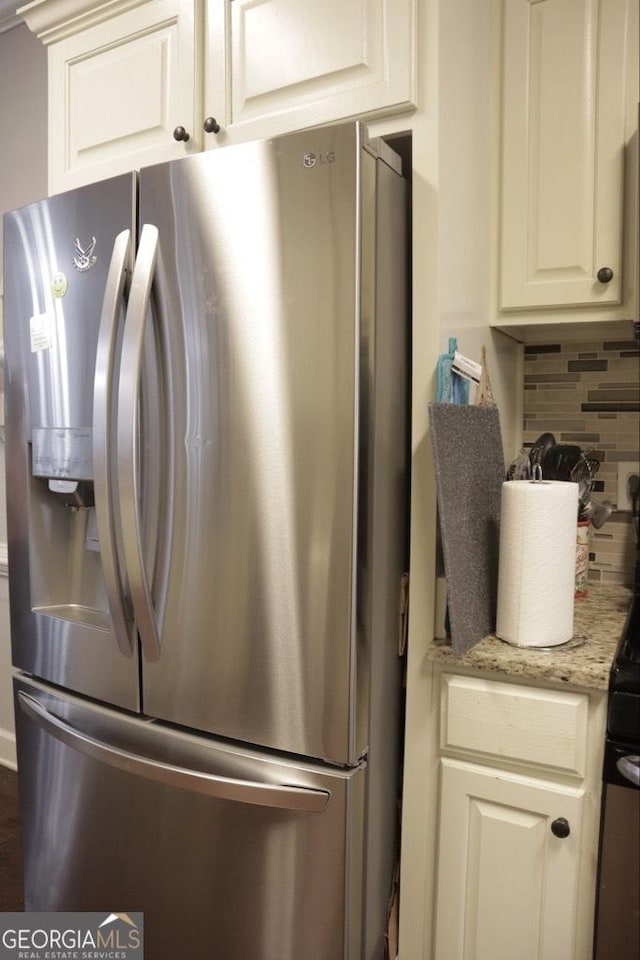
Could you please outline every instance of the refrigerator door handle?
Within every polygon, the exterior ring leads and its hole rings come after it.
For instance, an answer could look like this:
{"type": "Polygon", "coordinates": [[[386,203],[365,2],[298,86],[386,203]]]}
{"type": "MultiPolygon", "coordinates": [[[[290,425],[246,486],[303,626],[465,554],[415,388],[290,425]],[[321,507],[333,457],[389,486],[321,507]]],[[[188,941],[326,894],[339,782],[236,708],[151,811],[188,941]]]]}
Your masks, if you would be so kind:
{"type": "Polygon", "coordinates": [[[219,799],[301,812],[323,812],[331,797],[330,791],[231,778],[162,762],[106,743],[78,730],[48,710],[36,699],[20,691],[17,696],[22,711],[48,733],[54,736],[63,743],[89,757],[135,775],[159,782],[172,787],[185,789],[219,799]]]}
{"type": "Polygon", "coordinates": [[[118,398],[117,446],[120,513],[124,554],[134,614],[144,654],[148,661],[158,660],[160,653],[160,642],[144,560],[139,510],[140,496],[140,480],[137,467],[137,431],[139,419],[139,391],[146,317],[150,305],[151,291],[158,253],[158,229],[153,225],[145,224],[142,229],[133,273],[123,336],[118,398]]]}
{"type": "Polygon", "coordinates": [[[115,238],[105,291],[99,328],[96,357],[93,405],[93,450],[95,510],[99,536],[101,561],[113,631],[120,651],[130,657],[133,653],[131,616],[125,605],[124,578],[120,569],[114,510],[112,441],[113,421],[113,387],[119,312],[122,306],[127,269],[131,254],[131,231],[125,230],[115,238]]]}

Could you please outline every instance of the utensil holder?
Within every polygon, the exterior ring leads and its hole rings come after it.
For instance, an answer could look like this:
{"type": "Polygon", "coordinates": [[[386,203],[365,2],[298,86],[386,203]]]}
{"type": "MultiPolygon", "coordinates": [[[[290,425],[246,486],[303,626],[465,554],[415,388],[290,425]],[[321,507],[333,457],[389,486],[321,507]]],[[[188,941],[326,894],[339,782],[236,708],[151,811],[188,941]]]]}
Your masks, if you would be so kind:
{"type": "Polygon", "coordinates": [[[588,596],[587,581],[588,583],[589,549],[591,521],[589,519],[578,521],[577,526],[576,557],[575,586],[575,598],[580,599],[588,596]]]}

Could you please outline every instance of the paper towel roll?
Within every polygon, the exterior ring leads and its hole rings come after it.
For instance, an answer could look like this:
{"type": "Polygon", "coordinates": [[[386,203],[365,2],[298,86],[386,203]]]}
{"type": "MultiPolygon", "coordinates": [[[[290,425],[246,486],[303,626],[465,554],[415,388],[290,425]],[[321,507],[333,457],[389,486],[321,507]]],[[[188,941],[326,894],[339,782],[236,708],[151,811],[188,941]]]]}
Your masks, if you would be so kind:
{"type": "Polygon", "coordinates": [[[556,481],[506,481],[502,487],[496,634],[501,638],[517,646],[554,646],[572,639],[573,627],[577,517],[578,511],[578,483],[556,481]]]}

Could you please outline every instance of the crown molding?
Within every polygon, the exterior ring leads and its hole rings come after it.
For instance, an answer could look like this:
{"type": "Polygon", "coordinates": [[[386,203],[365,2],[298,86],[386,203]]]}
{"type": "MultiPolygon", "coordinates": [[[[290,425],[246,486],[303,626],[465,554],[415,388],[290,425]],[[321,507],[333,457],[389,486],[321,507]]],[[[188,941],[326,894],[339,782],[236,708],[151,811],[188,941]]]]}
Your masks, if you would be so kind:
{"type": "Polygon", "coordinates": [[[23,19],[31,31],[45,44],[59,40],[118,15],[125,11],[138,6],[147,0],[32,0],[25,5],[18,8],[17,15],[23,19]]]}

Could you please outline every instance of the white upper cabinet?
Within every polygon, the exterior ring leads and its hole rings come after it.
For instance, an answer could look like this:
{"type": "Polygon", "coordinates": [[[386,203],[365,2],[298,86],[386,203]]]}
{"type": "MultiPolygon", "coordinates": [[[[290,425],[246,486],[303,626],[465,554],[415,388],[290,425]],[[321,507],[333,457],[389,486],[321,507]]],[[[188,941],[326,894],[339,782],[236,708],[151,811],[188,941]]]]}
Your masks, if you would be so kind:
{"type": "Polygon", "coordinates": [[[264,137],[355,116],[376,116],[410,109],[415,103],[414,25],[416,0],[145,0],[32,0],[19,13],[49,48],[49,191],[55,193],[135,168],[184,156],[188,153],[233,142],[264,137]]]}
{"type": "Polygon", "coordinates": [[[103,6],[78,0],[74,7],[74,19],[66,19],[63,4],[38,1],[21,10],[29,26],[48,44],[49,190],[52,194],[148,164],[176,158],[195,145],[173,139],[175,126],[193,127],[198,106],[199,79],[197,73],[199,62],[196,52],[196,6],[192,0],[149,0],[143,3],[122,2],[111,6],[107,17],[103,6]]]}
{"type": "Polygon", "coordinates": [[[267,136],[348,117],[394,112],[410,108],[415,104],[413,37],[414,0],[222,0],[209,0],[207,41],[205,53],[205,113],[223,119],[224,133],[216,142],[267,136]],[[221,70],[226,57],[226,76],[221,70]]]}
{"type": "Polygon", "coordinates": [[[635,185],[625,181],[625,156],[633,133],[637,96],[637,0],[502,0],[500,309],[509,310],[619,305],[625,297],[623,239],[625,200],[631,209],[635,185]]]}

